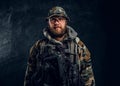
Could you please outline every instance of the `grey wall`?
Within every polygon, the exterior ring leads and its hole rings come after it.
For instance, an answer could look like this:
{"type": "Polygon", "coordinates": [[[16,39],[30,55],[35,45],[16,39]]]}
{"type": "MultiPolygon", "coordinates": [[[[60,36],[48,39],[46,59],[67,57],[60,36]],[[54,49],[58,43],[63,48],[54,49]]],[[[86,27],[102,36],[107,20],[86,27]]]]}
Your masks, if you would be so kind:
{"type": "Polygon", "coordinates": [[[45,18],[47,15],[48,10],[52,7],[58,5],[58,6],[62,6],[67,12],[71,19],[71,22],[69,22],[69,26],[70,25],[78,32],[79,36],[89,49],[92,55],[93,68],[95,75],[96,82],[96,86],[103,86],[104,82],[104,75],[103,73],[105,68],[104,67],[105,62],[104,61],[106,51],[107,35],[106,31],[103,27],[103,22],[102,15],[101,11],[103,2],[99,0],[70,0],[63,0],[65,1],[59,0],[43,0],[45,1],[39,0],[11,0],[13,1],[6,0],[2,0],[0,4],[0,82],[1,86],[22,86],[23,84],[25,71],[26,69],[27,61],[29,54],[29,50],[32,45],[39,39],[42,38],[42,30],[47,24],[45,20],[45,18]]]}

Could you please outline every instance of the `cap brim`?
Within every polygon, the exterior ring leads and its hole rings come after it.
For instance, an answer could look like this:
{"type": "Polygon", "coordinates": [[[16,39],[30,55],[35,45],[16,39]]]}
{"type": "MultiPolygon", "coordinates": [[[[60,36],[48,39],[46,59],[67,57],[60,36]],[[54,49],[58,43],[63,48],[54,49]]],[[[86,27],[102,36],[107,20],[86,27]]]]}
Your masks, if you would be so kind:
{"type": "Polygon", "coordinates": [[[71,20],[69,18],[62,14],[53,14],[50,16],[46,18],[48,19],[52,17],[56,16],[60,17],[59,16],[65,17],[67,20],[71,20]]]}

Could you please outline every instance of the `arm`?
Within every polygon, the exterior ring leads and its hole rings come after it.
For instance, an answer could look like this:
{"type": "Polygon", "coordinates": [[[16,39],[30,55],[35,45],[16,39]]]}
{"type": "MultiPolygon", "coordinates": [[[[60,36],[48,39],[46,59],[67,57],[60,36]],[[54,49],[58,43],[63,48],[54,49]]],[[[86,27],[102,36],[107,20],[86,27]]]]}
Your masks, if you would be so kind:
{"type": "Polygon", "coordinates": [[[34,44],[30,50],[30,54],[28,59],[26,72],[24,80],[24,86],[32,86],[32,82],[31,79],[34,73],[35,73],[36,67],[36,56],[38,52],[37,45],[38,47],[38,42],[34,44]]]}
{"type": "Polygon", "coordinates": [[[82,81],[84,84],[84,86],[95,86],[95,81],[92,67],[91,59],[89,50],[87,48],[82,41],[79,41],[78,43],[80,46],[81,47],[80,54],[81,68],[81,74],[80,75],[82,79],[82,81]]]}

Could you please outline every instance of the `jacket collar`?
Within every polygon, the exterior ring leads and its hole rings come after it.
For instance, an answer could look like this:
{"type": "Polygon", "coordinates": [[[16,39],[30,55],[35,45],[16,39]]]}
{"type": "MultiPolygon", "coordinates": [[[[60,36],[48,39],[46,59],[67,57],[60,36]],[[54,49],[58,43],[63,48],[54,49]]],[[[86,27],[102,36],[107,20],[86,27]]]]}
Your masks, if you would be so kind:
{"type": "MultiPolygon", "coordinates": [[[[77,34],[77,33],[72,27],[68,26],[66,27],[67,29],[67,35],[64,40],[64,41],[67,40],[71,40],[76,38],[77,34]]],[[[43,31],[44,36],[50,41],[55,43],[62,44],[62,42],[58,41],[51,37],[48,31],[48,28],[44,28],[43,31]]]]}

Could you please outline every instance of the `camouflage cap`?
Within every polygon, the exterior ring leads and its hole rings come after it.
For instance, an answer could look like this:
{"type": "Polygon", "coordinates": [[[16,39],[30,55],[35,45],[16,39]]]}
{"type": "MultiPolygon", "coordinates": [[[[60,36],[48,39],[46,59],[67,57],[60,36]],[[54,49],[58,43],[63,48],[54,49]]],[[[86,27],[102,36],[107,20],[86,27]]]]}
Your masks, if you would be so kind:
{"type": "Polygon", "coordinates": [[[49,11],[47,19],[48,19],[54,16],[62,16],[66,18],[68,20],[70,20],[65,11],[62,7],[56,6],[51,9],[49,11]]]}

